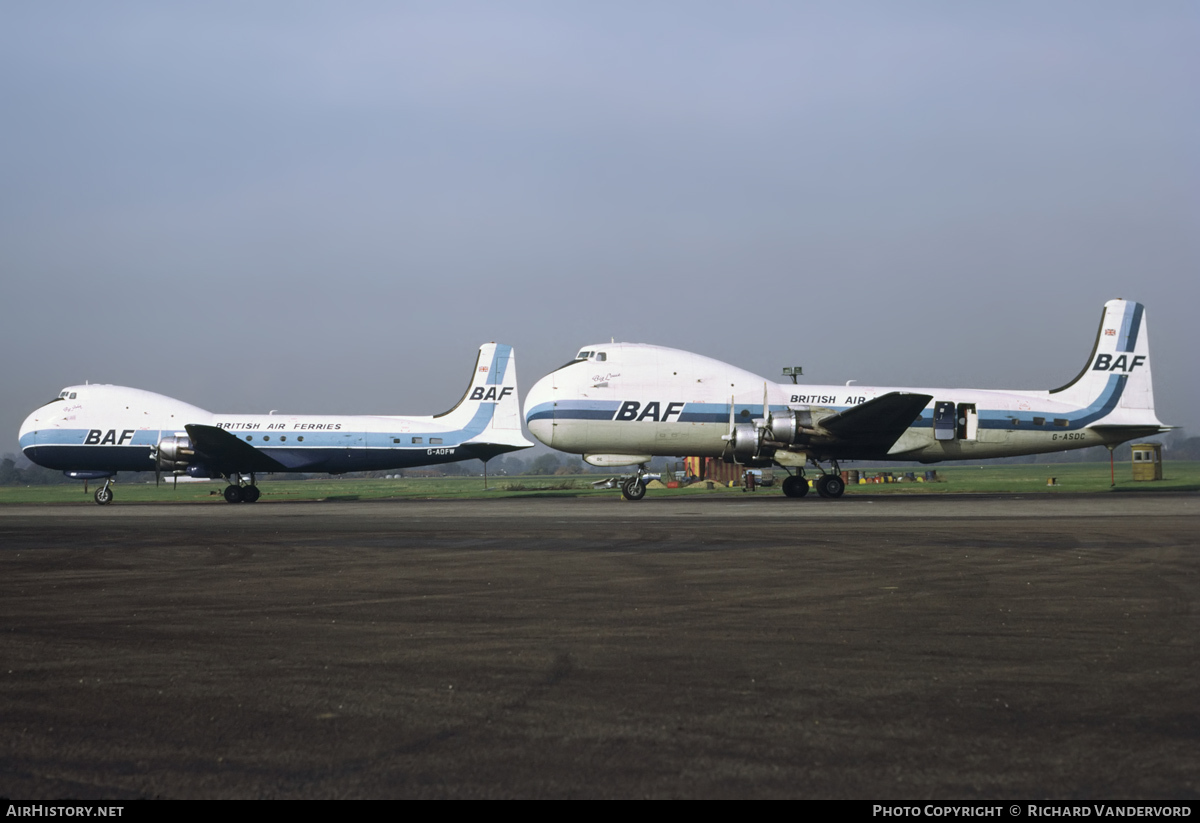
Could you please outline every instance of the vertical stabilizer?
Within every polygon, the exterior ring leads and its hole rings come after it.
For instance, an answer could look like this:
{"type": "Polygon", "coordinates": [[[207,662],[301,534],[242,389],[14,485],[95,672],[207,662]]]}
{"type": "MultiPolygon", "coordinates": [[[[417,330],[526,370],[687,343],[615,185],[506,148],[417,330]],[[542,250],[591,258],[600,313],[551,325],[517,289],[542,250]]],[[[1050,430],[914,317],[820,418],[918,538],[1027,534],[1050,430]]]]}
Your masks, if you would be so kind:
{"type": "Polygon", "coordinates": [[[1140,303],[1117,299],[1106,302],[1092,354],[1083,370],[1071,383],[1050,392],[1052,399],[1084,407],[1096,407],[1097,411],[1125,413],[1118,416],[1131,418],[1127,422],[1158,423],[1155,414],[1145,310],[1140,303]]]}
{"type": "Polygon", "coordinates": [[[477,432],[468,442],[506,444],[521,448],[534,445],[523,437],[514,352],[512,347],[506,344],[486,343],[480,347],[469,386],[460,401],[450,410],[435,418],[445,425],[477,432]]]}

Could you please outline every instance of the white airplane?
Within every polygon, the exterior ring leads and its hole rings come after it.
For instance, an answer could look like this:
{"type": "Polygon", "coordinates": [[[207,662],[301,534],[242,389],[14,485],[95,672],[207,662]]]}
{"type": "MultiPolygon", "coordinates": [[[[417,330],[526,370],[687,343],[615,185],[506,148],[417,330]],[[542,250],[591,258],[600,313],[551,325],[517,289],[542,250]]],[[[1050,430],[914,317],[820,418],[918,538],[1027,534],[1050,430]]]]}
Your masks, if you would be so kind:
{"type": "Polygon", "coordinates": [[[238,415],[213,413],[170,397],[127,387],[91,384],[68,387],[24,421],[19,435],[22,452],[33,462],[80,479],[106,479],[94,498],[101,505],[112,501],[111,480],[118,471],[142,471],[228,480],[223,496],[230,503],[258,501],[257,473],[374,471],[492,457],[535,445],[522,436],[514,353],[509,345],[488,343],[481,346],[467,391],[451,410],[431,417],[367,416],[238,415]]]}
{"type": "Polygon", "coordinates": [[[1116,444],[1169,430],[1155,416],[1145,316],[1142,304],[1123,300],[1106,302],[1093,352],[1081,373],[1067,385],[1048,391],[1005,391],[779,384],[726,363],[687,352],[651,345],[623,343],[588,345],[569,363],[541,379],[526,397],[526,422],[534,437],[555,449],[580,454],[593,466],[639,465],[638,472],[621,483],[626,500],[643,498],[645,464],[653,456],[708,456],[751,467],[779,465],[789,472],[781,487],[788,497],[802,497],[810,490],[804,467],[811,463],[820,473],[814,482],[820,496],[838,498],[844,491],[838,460],[915,461],[973,460],[1116,444]]]}

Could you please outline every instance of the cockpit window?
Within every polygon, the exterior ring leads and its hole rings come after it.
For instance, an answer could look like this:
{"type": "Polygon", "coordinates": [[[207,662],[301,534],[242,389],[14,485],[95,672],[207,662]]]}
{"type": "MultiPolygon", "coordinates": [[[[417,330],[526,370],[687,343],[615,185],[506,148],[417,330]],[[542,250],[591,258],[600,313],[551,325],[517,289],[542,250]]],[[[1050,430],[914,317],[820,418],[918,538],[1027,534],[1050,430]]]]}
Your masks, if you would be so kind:
{"type": "Polygon", "coordinates": [[[595,352],[585,350],[579,352],[575,359],[578,360],[590,359],[595,352]]]}
{"type": "Polygon", "coordinates": [[[595,355],[595,361],[602,362],[606,361],[606,352],[597,352],[595,355]]]}
{"type": "Polygon", "coordinates": [[[78,394],[74,392],[70,392],[69,399],[76,399],[77,395],[78,394]]]}

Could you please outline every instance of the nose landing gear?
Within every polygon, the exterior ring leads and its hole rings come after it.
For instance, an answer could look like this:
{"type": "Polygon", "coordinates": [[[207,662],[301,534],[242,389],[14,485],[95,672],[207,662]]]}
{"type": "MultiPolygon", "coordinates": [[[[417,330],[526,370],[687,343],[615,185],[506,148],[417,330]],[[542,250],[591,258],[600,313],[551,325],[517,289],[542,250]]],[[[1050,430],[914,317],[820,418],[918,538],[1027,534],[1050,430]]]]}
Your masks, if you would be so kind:
{"type": "Polygon", "coordinates": [[[98,488],[94,494],[95,502],[99,505],[108,505],[113,499],[113,492],[110,486],[112,478],[108,478],[102,487],[98,488]]]}

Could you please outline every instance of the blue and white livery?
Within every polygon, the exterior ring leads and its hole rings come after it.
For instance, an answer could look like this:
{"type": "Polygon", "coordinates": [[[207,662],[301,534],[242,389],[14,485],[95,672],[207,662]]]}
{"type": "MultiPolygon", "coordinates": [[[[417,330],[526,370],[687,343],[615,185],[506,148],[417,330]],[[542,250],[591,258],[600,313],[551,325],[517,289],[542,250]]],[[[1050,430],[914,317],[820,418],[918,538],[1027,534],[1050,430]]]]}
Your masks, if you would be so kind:
{"type": "Polygon", "coordinates": [[[89,384],[64,388],[58,397],[29,415],[20,429],[20,446],[31,461],[82,479],[106,478],[104,486],[95,493],[98,504],[112,501],[111,478],[119,471],[142,471],[228,480],[224,498],[230,502],[255,502],[260,497],[255,481],[257,473],[288,472],[339,473],[393,469],[491,457],[533,446],[522,434],[513,347],[490,342],[480,347],[468,389],[451,410],[433,417],[368,416],[254,415],[217,414],[160,394],[120,386],[89,384]]]}
{"type": "MultiPolygon", "coordinates": [[[[1093,352],[1081,373],[1067,385],[1048,391],[1006,391],[781,384],[708,357],[658,346],[624,343],[585,346],[574,360],[540,380],[526,397],[526,420],[532,435],[553,448],[580,454],[594,466],[643,464],[655,455],[722,457],[728,462],[752,466],[779,465],[790,472],[782,488],[789,497],[802,497],[810,489],[803,470],[809,463],[821,470],[815,485],[822,497],[840,497],[844,489],[837,460],[938,462],[1034,454],[1118,443],[1166,431],[1155,415],[1144,306],[1132,301],[1112,300],[1106,303],[1093,352]],[[821,462],[829,462],[835,471],[826,471],[821,462]]],[[[641,468],[621,485],[626,498],[638,499],[645,494],[641,468]]]]}

